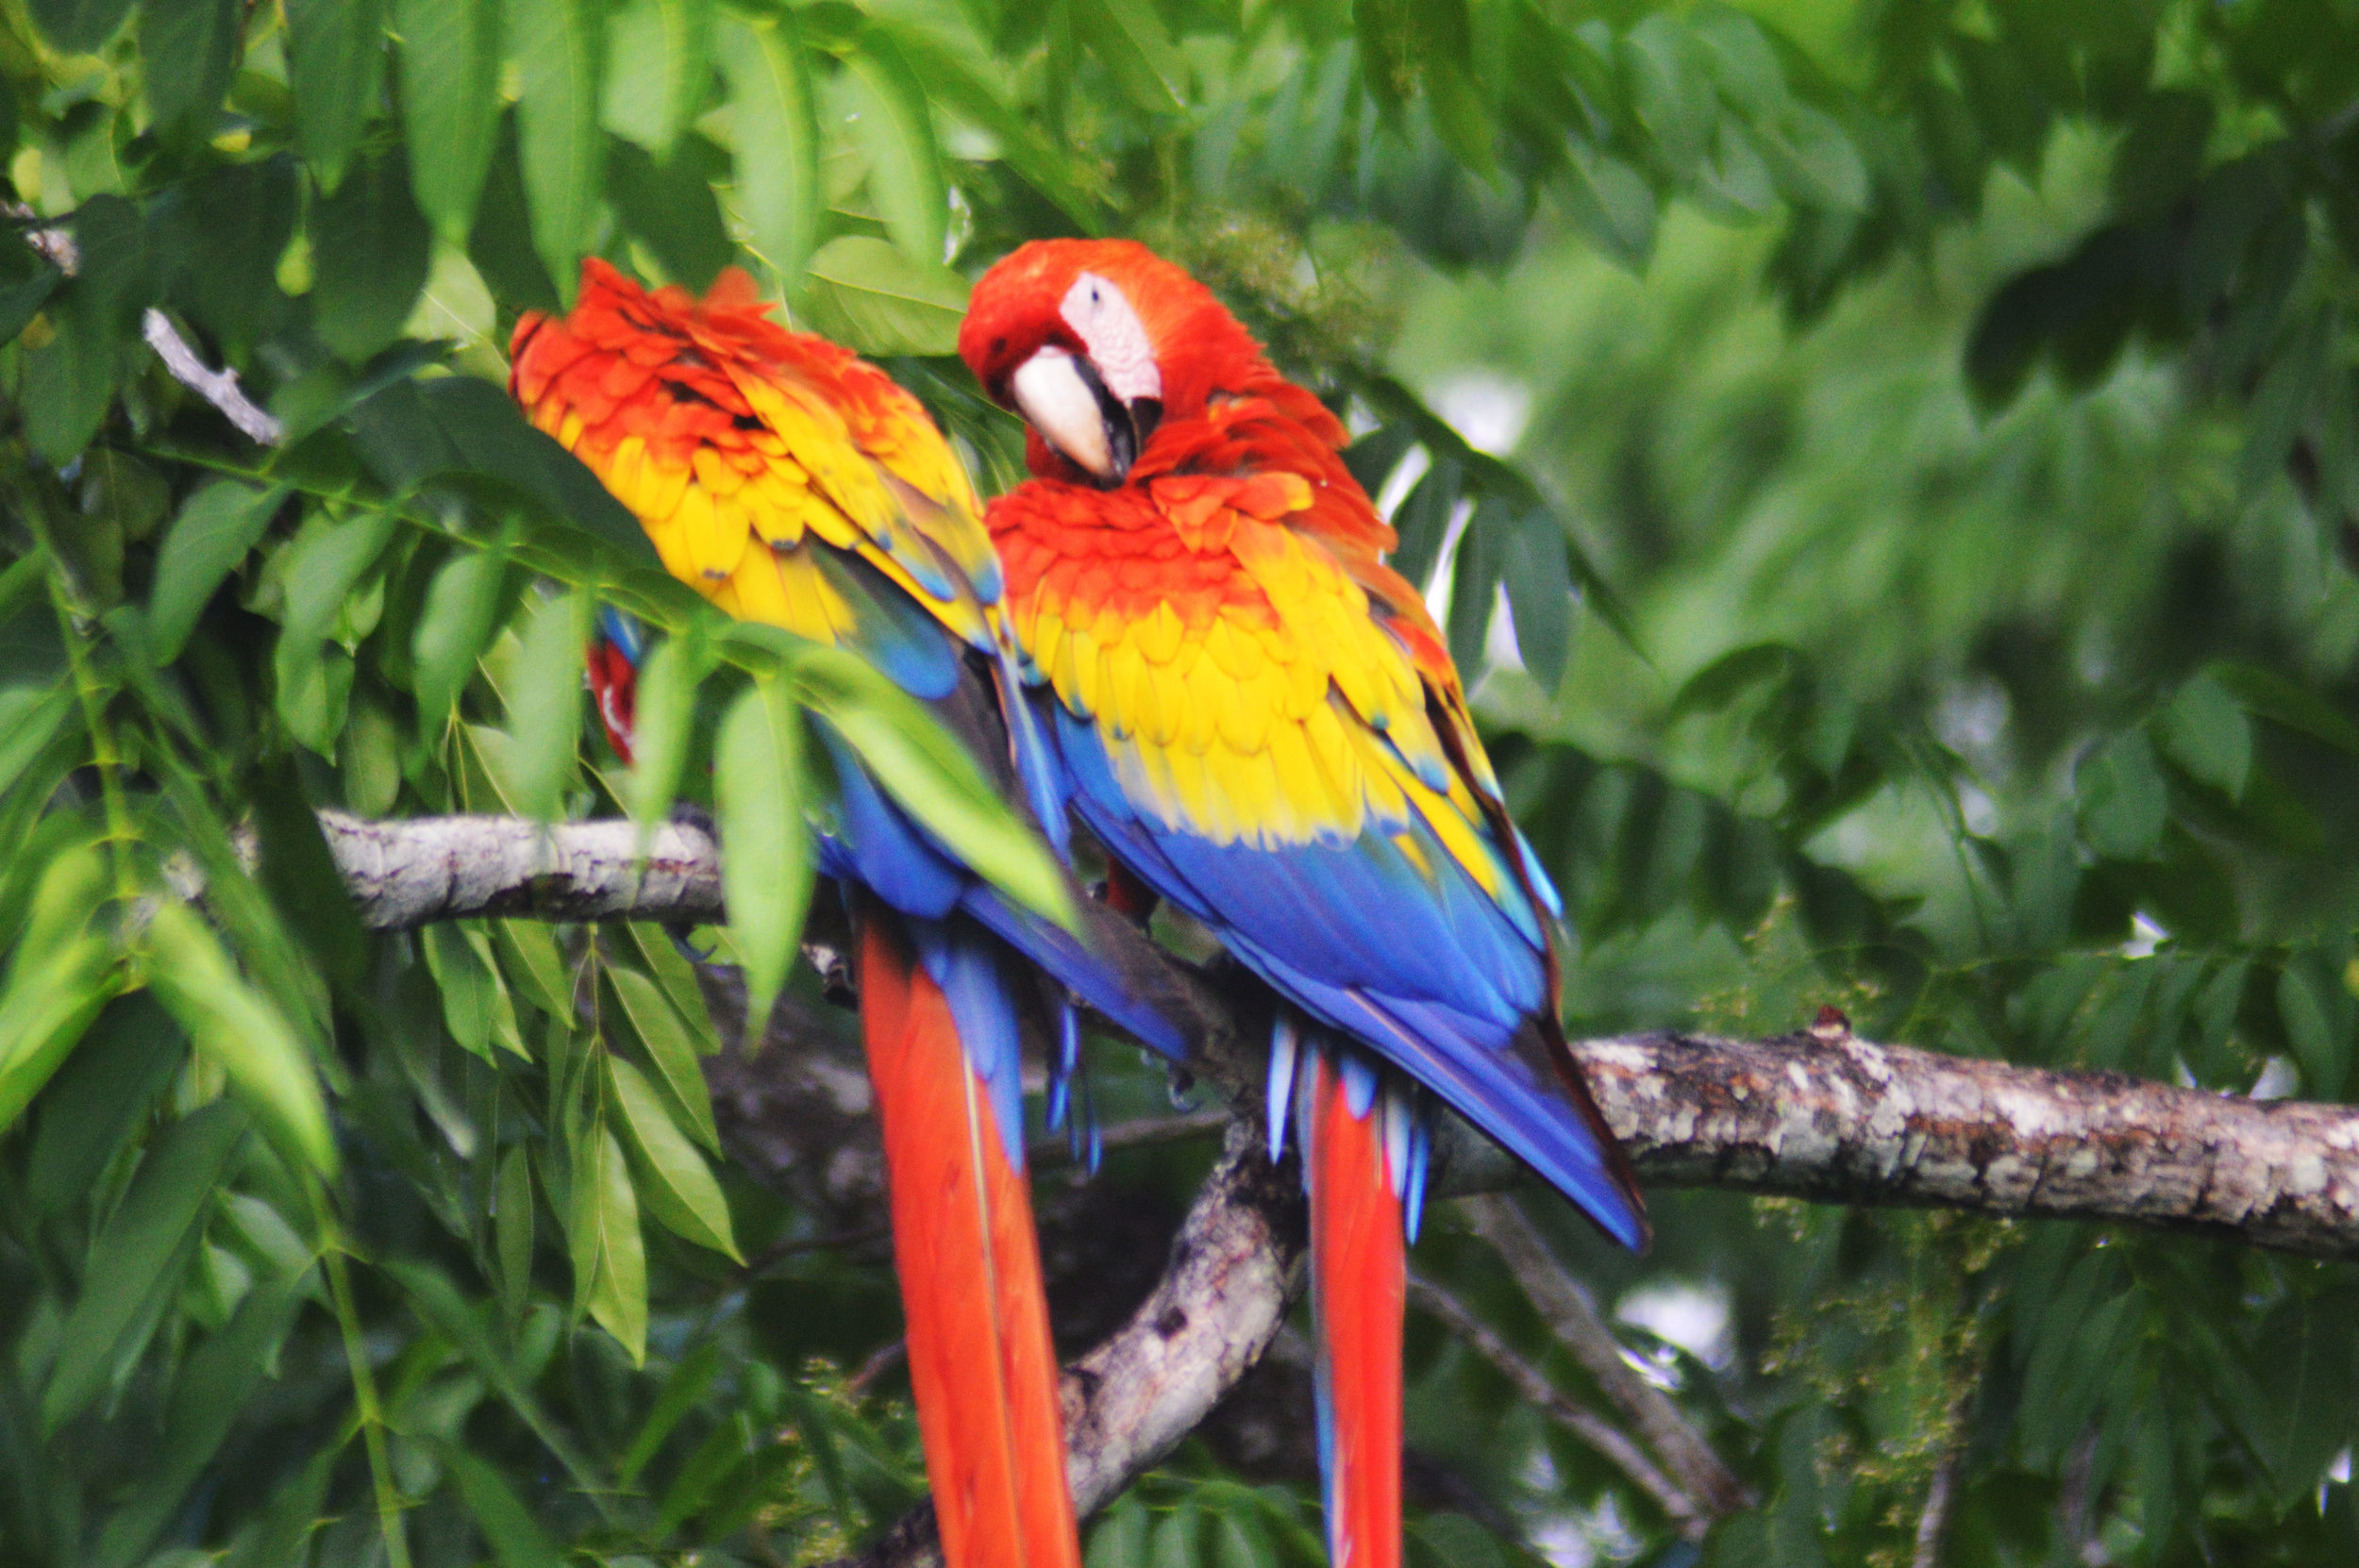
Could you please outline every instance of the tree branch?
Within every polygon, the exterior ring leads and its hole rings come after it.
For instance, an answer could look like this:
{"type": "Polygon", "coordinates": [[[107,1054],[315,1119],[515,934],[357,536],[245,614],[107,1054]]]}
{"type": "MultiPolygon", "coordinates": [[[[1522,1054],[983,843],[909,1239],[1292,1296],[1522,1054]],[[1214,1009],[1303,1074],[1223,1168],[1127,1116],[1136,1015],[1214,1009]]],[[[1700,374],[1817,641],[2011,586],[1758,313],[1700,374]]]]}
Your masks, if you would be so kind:
{"type": "MultiPolygon", "coordinates": [[[[2205,1093],[2109,1074],[2045,1071],[1869,1043],[1840,1029],[1748,1042],[1659,1033],[1573,1045],[1608,1122],[1649,1183],[1720,1187],[1849,1205],[1934,1206],[2200,1231],[2317,1258],[2359,1258],[2359,1109],[2205,1093]]],[[[1189,1027],[1193,1066],[1235,1107],[1221,1161],[1186,1217],[1161,1283],[1123,1327],[1068,1369],[1063,1395],[1075,1501],[1085,1511],[1106,1502],[1202,1419],[1269,1344],[1298,1289],[1304,1227],[1298,1185],[1263,1156],[1259,1104],[1267,1002],[1239,972],[1197,969],[1162,953],[1119,916],[1092,905],[1090,939],[1153,954],[1159,1003],[1189,1027]]],[[[372,823],[323,812],[323,830],[367,924],[381,930],[479,915],[702,922],[721,918],[717,851],[709,834],[678,824],[658,827],[643,859],[630,823],[539,825],[473,817],[372,823]]],[[[1521,1179],[1520,1168],[1459,1123],[1440,1138],[1436,1194],[1497,1190],[1521,1179]]],[[[918,1510],[856,1560],[864,1568],[936,1561],[930,1513],[918,1510]]],[[[760,1122],[752,1076],[792,1072],[793,1051],[714,1058],[711,1068],[760,1122]]],[[[827,1162],[814,1176],[846,1204],[871,1201],[874,1176],[858,1159],[827,1162]]],[[[825,1069],[793,1091],[836,1122],[866,1114],[825,1069]]],[[[730,1147],[754,1162],[798,1161],[792,1138],[766,1154],[737,1135],[730,1147]]],[[[806,941],[822,959],[833,938],[822,929],[806,941]]],[[[795,1033],[784,1014],[770,1028],[795,1033]]]]}

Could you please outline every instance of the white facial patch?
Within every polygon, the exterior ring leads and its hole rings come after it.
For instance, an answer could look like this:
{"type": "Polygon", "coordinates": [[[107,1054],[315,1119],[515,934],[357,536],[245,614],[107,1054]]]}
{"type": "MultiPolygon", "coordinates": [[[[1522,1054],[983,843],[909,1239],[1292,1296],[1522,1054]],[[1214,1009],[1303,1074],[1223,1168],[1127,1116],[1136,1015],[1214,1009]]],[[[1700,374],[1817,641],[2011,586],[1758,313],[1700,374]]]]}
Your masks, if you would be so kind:
{"type": "Polygon", "coordinates": [[[1096,393],[1085,379],[1079,360],[1065,350],[1052,346],[1040,349],[1016,369],[1009,381],[1009,390],[1023,416],[1053,448],[1101,480],[1113,476],[1114,465],[1102,412],[1096,393]]]}
{"type": "Polygon", "coordinates": [[[1059,309],[1067,326],[1079,337],[1108,392],[1125,406],[1146,399],[1162,400],[1161,380],[1151,343],[1138,315],[1119,289],[1098,275],[1085,272],[1078,275],[1059,309]]]}

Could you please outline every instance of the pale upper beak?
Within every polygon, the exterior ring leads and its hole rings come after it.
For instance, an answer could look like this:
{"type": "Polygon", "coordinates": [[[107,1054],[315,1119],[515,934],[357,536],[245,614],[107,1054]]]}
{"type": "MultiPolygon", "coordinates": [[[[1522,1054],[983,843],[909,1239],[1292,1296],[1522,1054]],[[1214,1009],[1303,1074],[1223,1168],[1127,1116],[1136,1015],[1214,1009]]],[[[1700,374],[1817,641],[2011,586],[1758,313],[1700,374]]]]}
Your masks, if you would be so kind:
{"type": "Polygon", "coordinates": [[[1099,485],[1110,488],[1123,482],[1160,413],[1160,406],[1145,399],[1137,409],[1127,407],[1110,392],[1091,361],[1062,347],[1046,346],[1035,352],[1009,377],[1009,391],[1019,411],[1050,446],[1089,474],[1099,485]]]}

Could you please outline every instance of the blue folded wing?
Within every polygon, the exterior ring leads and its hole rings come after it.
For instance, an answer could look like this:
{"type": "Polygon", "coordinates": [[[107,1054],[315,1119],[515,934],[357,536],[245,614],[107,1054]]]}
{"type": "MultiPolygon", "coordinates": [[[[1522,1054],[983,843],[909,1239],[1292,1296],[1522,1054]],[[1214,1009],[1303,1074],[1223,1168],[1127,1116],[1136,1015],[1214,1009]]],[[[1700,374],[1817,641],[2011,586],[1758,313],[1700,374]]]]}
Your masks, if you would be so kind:
{"type": "Polygon", "coordinates": [[[1597,1134],[1557,1079],[1534,1019],[1552,1004],[1546,952],[1527,933],[1539,930],[1531,911],[1505,909],[1481,890],[1420,822],[1287,846],[1224,844],[1165,826],[1138,811],[1121,789],[1095,726],[1053,705],[1053,735],[1079,815],[1113,854],[1158,892],[1210,927],[1240,960],[1304,1010],[1385,1056],[1535,1170],[1626,1245],[1640,1245],[1646,1230],[1597,1134]],[[1402,835],[1416,845],[1422,867],[1395,840],[1402,835]]]}

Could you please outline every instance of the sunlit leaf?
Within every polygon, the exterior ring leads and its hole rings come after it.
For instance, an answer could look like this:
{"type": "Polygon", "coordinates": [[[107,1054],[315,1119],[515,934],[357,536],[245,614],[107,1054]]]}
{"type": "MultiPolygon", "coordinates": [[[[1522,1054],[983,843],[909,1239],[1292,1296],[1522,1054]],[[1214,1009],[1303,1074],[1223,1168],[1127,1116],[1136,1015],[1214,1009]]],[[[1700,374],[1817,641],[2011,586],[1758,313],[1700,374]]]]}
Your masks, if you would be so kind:
{"type": "Polygon", "coordinates": [[[723,859],[723,882],[731,932],[745,968],[749,1018],[763,1018],[784,980],[800,932],[813,876],[809,835],[802,820],[802,721],[782,681],[761,677],[734,702],[722,723],[715,746],[714,791],[718,826],[728,851],[723,859]]]}
{"type": "Polygon", "coordinates": [[[686,767],[700,659],[693,647],[682,638],[668,638],[657,645],[639,670],[636,688],[631,813],[644,831],[662,820],[678,795],[686,767]]]}
{"type": "Polygon", "coordinates": [[[381,96],[386,42],[384,0],[291,0],[286,6],[290,83],[295,110],[297,144],[325,193],[334,194],[360,145],[368,118],[376,110],[381,96]]]}
{"type": "Polygon", "coordinates": [[[644,1360],[647,1310],[645,1264],[636,1193],[621,1145],[611,1130],[601,1125],[584,1130],[573,1173],[572,1212],[568,1225],[576,1283],[576,1312],[586,1312],[619,1342],[636,1363],[644,1360]]]}
{"type": "Polygon", "coordinates": [[[804,701],[827,719],[895,799],[967,865],[1022,904],[1059,925],[1073,922],[1068,882],[1046,845],[1012,815],[982,776],[974,759],[911,698],[867,664],[834,650],[813,650],[796,667],[795,679],[804,701]]]}
{"type": "Polygon", "coordinates": [[[711,0],[637,0],[614,12],[611,26],[611,52],[601,110],[602,123],[615,134],[637,143],[660,159],[669,157],[679,136],[700,106],[711,72],[714,10],[711,0]]]}
{"type": "Polygon", "coordinates": [[[582,680],[594,608],[587,593],[576,592],[544,599],[527,623],[507,695],[514,747],[510,781],[517,811],[547,821],[560,813],[563,793],[574,777],[583,708],[582,680]]]}
{"type": "Polygon", "coordinates": [[[507,562],[492,551],[461,551],[439,570],[432,583],[417,626],[413,657],[420,712],[431,726],[447,717],[472,676],[494,631],[507,562]]]}
{"type": "Polygon", "coordinates": [[[0,1131],[6,1131],[55,1074],[119,988],[113,944],[96,936],[75,937],[13,967],[5,990],[0,990],[0,1131]]]}
{"type": "Polygon", "coordinates": [[[946,188],[939,150],[923,88],[887,35],[876,33],[847,63],[856,116],[851,129],[869,156],[869,189],[893,241],[906,255],[927,262],[942,259],[947,217],[946,188]]]}
{"type": "Polygon", "coordinates": [[[646,1174],[639,1188],[653,1216],[678,1236],[740,1261],[727,1201],[704,1157],[676,1123],[664,1098],[640,1071],[625,1059],[610,1056],[608,1061],[621,1119],[646,1174]]]}
{"type": "Polygon", "coordinates": [[[737,202],[752,234],[752,244],[790,289],[799,278],[816,242],[820,205],[819,136],[812,95],[794,11],[782,9],[749,19],[724,14],[714,25],[715,57],[728,85],[737,174],[737,202]]]}
{"type": "Polygon", "coordinates": [[[700,1143],[716,1155],[722,1152],[696,1043],[687,1023],[656,982],[631,969],[611,966],[605,973],[629,1027],[657,1074],[675,1118],[700,1143]]]}
{"type": "Polygon", "coordinates": [[[830,242],[810,259],[809,308],[815,326],[865,355],[941,355],[954,352],[970,286],[964,278],[949,267],[915,259],[888,242],[866,236],[845,236],[830,242]]]}
{"type": "Polygon", "coordinates": [[[235,480],[218,479],[207,482],[188,498],[167,530],[159,557],[147,624],[150,650],[160,663],[176,659],[213,593],[259,541],[282,500],[283,491],[256,489],[235,480]]]}
{"type": "Polygon", "coordinates": [[[181,905],[166,903],[155,912],[145,938],[153,960],[148,979],[159,999],[188,1032],[200,1056],[220,1067],[268,1133],[285,1152],[324,1176],[334,1176],[339,1160],[317,1071],[309,1053],[276,1008],[239,976],[204,920],[181,905]]]}
{"type": "Polygon", "coordinates": [[[398,69],[410,183],[417,206],[439,236],[452,245],[464,245],[471,231],[494,149],[501,105],[498,92],[500,8],[498,0],[393,0],[393,19],[400,42],[398,69]]]}
{"type": "Polygon", "coordinates": [[[518,108],[520,162],[535,247],[562,300],[571,301],[598,192],[602,142],[596,119],[604,42],[602,10],[589,0],[506,0],[510,57],[520,66],[522,88],[518,108]]]}

